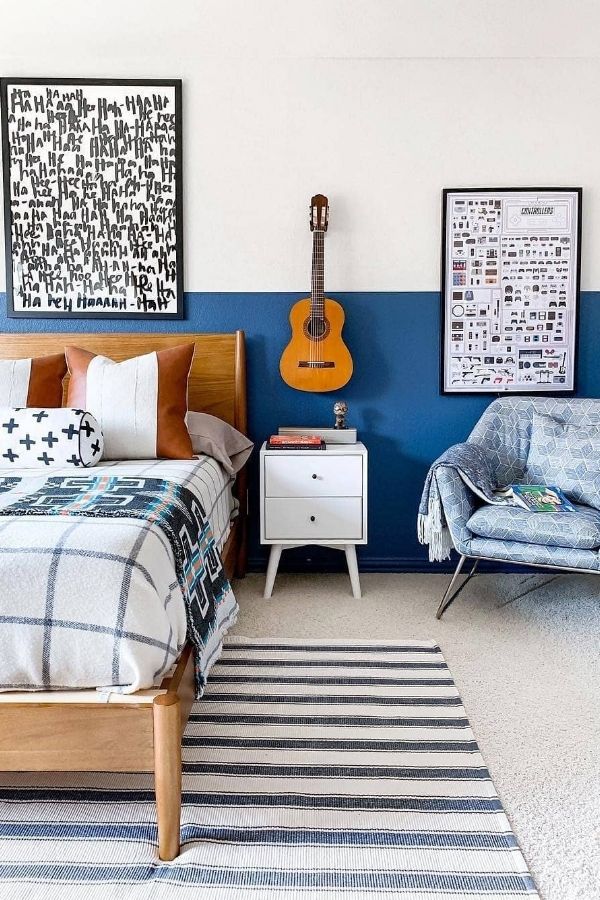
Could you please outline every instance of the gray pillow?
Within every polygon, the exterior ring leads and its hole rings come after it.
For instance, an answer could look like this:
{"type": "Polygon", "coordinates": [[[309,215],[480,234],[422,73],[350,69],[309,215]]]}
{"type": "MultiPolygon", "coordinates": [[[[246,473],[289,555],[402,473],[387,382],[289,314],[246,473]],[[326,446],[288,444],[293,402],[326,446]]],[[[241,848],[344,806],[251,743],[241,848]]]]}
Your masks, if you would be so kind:
{"type": "Polygon", "coordinates": [[[253,443],[246,436],[224,421],[214,416],[208,414],[189,411],[187,415],[187,426],[192,442],[193,451],[197,454],[204,454],[212,457],[220,463],[228,474],[233,475],[237,474],[248,459],[253,449],[253,443]]]}
{"type": "Polygon", "coordinates": [[[564,423],[551,417],[534,412],[529,451],[525,473],[529,483],[551,484],[557,486],[572,500],[600,509],[600,425],[588,425],[564,423]]]}

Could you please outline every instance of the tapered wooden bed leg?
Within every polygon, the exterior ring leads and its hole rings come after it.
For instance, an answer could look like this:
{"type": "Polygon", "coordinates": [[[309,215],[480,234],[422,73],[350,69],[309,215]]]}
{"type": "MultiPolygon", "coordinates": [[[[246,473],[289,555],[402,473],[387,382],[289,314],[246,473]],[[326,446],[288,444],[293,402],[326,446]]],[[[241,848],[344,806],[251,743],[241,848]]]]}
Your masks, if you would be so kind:
{"type": "Polygon", "coordinates": [[[172,692],[155,697],[153,705],[155,788],[159,844],[159,858],[168,862],[178,856],[180,848],[181,784],[182,777],[180,704],[179,697],[172,692]]]}

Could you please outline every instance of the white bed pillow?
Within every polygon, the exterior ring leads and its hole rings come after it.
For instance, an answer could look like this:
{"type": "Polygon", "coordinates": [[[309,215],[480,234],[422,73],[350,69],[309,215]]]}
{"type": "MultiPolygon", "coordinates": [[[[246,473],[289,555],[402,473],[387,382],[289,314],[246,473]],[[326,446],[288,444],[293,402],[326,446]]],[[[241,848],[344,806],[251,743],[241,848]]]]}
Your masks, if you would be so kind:
{"type": "Polygon", "coordinates": [[[233,475],[237,474],[246,462],[251,454],[254,444],[248,438],[225,421],[209,414],[189,411],[187,415],[187,426],[192,442],[194,453],[207,455],[212,457],[220,463],[228,474],[233,475]]]}
{"type": "Polygon", "coordinates": [[[37,408],[58,407],[62,406],[63,387],[62,382],[67,369],[64,353],[35,358],[26,358],[7,360],[0,360],[0,407],[33,407],[37,408]]]}
{"type": "Polygon", "coordinates": [[[193,451],[185,420],[187,409],[188,378],[195,349],[194,342],[168,348],[118,362],[78,347],[66,346],[65,351],[70,374],[67,397],[68,406],[89,409],[100,424],[105,439],[105,458],[110,459],[164,458],[179,459],[193,459],[193,451]]]}
{"type": "Polygon", "coordinates": [[[61,408],[22,408],[0,407],[0,467],[11,466],[18,468],[46,469],[69,466],[78,468],[94,466],[102,459],[104,444],[102,432],[98,423],[90,413],[79,409],[61,408]]]}

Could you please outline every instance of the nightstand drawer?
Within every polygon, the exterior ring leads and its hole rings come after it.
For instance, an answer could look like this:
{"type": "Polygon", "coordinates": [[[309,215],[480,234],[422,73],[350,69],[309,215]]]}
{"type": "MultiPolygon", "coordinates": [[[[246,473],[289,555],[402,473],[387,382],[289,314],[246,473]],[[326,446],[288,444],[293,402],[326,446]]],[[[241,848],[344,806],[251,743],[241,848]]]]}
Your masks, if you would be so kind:
{"type": "Polygon", "coordinates": [[[265,456],[265,497],[360,497],[362,493],[362,456],[327,456],[325,450],[305,457],[300,455],[275,457],[265,456]]]}
{"type": "Polygon", "coordinates": [[[306,542],[328,540],[338,543],[362,539],[362,501],[361,497],[327,498],[318,497],[289,499],[281,498],[265,498],[264,523],[265,539],[284,541],[306,540],[306,542]]]}

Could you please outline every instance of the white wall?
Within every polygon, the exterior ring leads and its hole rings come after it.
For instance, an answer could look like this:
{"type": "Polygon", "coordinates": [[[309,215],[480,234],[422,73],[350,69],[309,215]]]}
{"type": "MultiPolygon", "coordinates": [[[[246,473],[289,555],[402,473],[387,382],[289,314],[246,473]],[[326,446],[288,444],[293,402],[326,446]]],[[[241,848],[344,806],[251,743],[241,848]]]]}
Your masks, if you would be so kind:
{"type": "Polygon", "coordinates": [[[307,202],[317,190],[330,197],[331,217],[326,252],[326,284],[330,291],[436,290],[439,285],[440,197],[441,187],[567,185],[584,187],[583,289],[600,289],[600,151],[600,3],[533,0],[307,0],[294,4],[277,0],[92,0],[31,0],[20,5],[3,0],[0,21],[0,72],[5,76],[181,77],[184,82],[184,175],[186,290],[191,291],[301,291],[309,288],[310,243],[307,202]]]}

